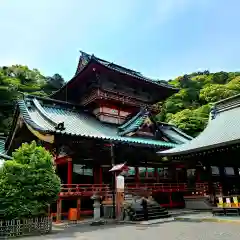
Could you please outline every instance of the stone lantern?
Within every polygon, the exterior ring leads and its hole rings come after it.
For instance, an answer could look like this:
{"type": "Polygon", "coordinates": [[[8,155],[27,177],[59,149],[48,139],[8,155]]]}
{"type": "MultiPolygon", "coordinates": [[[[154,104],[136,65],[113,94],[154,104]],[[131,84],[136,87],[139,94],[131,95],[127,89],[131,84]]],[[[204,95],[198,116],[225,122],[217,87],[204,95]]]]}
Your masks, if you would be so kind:
{"type": "Polygon", "coordinates": [[[100,199],[101,199],[99,194],[98,193],[94,193],[92,197],[90,198],[94,201],[93,205],[94,211],[93,223],[92,221],[91,225],[100,225],[104,224],[104,221],[101,220],[101,206],[100,199]]]}

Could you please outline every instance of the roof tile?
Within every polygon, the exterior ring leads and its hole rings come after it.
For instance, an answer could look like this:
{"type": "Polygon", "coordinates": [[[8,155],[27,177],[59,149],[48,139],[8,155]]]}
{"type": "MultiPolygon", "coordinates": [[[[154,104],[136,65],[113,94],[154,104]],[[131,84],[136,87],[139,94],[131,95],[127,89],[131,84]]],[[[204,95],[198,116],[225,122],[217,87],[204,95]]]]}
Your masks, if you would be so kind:
{"type": "MultiPolygon", "coordinates": [[[[118,132],[118,128],[115,126],[110,126],[101,122],[94,117],[89,114],[82,111],[74,110],[66,107],[60,109],[53,106],[51,107],[43,105],[42,107],[51,119],[56,122],[64,122],[65,129],[61,132],[62,134],[86,137],[103,139],[107,140],[123,142],[131,144],[141,144],[153,146],[158,147],[173,147],[177,145],[174,143],[142,138],[126,137],[119,136],[118,132]]],[[[29,107],[21,102],[21,106],[24,118],[26,118],[26,122],[34,128],[36,128],[40,131],[51,132],[56,132],[55,128],[43,115],[39,113],[38,109],[33,104],[29,107]]]]}

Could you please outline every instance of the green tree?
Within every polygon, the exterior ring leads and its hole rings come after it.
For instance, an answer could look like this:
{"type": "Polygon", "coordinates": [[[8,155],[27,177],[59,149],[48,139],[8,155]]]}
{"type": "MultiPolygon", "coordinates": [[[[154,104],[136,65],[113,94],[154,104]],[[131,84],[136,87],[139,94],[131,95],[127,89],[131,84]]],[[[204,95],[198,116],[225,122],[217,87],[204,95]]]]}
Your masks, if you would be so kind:
{"type": "Polygon", "coordinates": [[[195,110],[185,109],[175,114],[170,116],[169,122],[180,128],[182,130],[188,134],[192,136],[197,136],[205,127],[208,121],[208,117],[210,110],[210,105],[205,105],[195,110]]]}
{"type": "Polygon", "coordinates": [[[238,93],[236,90],[232,90],[226,87],[226,85],[214,84],[212,84],[207,86],[200,91],[200,99],[205,103],[209,103],[218,101],[235,95],[238,93]]]}
{"type": "Polygon", "coordinates": [[[38,69],[30,69],[26,66],[20,65],[13,65],[11,66],[6,66],[0,67],[0,113],[2,117],[2,120],[0,120],[0,130],[7,134],[10,126],[15,104],[15,100],[21,98],[23,93],[44,97],[59,89],[64,83],[63,78],[58,74],[56,74],[52,77],[46,77],[41,74],[38,69]]]}
{"type": "Polygon", "coordinates": [[[240,76],[236,76],[238,77],[233,78],[226,86],[228,89],[233,90],[240,92],[240,76]]]}
{"type": "Polygon", "coordinates": [[[212,78],[212,82],[218,84],[225,84],[229,81],[228,80],[229,77],[227,72],[225,72],[221,71],[221,72],[214,73],[212,78]]]}
{"type": "Polygon", "coordinates": [[[64,84],[64,80],[61,75],[57,74],[55,74],[51,77],[47,77],[46,82],[44,86],[44,89],[47,94],[50,94],[56,91],[61,88],[64,84]]]}
{"type": "Polygon", "coordinates": [[[60,191],[60,178],[55,174],[55,170],[53,162],[53,158],[51,154],[41,146],[37,146],[35,140],[30,144],[25,143],[13,153],[13,160],[6,161],[0,171],[0,197],[1,201],[0,204],[1,210],[4,210],[4,215],[6,219],[20,218],[40,216],[46,215],[49,204],[56,200],[60,191]]]}

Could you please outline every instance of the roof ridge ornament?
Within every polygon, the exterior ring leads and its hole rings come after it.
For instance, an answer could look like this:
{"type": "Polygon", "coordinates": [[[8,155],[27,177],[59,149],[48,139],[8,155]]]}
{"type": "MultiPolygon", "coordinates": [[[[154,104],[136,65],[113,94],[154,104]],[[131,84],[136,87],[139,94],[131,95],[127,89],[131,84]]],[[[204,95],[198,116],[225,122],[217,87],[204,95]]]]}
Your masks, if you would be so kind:
{"type": "Polygon", "coordinates": [[[59,130],[61,131],[65,130],[64,123],[65,122],[58,122],[56,121],[50,116],[49,115],[41,105],[39,101],[35,98],[31,101],[33,101],[33,103],[41,115],[45,118],[54,126],[55,130],[59,130]]]}
{"type": "Polygon", "coordinates": [[[217,113],[217,109],[215,105],[211,108],[210,112],[211,116],[211,120],[214,120],[216,117],[217,113]]]}

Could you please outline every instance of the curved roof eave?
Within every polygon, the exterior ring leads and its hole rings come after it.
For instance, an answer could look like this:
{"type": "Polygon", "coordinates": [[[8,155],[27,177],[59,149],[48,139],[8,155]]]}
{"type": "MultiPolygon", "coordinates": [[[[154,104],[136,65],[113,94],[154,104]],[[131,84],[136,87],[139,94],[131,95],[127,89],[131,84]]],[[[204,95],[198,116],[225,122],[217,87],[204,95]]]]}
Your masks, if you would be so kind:
{"type": "Polygon", "coordinates": [[[138,80],[141,80],[149,84],[153,84],[156,86],[164,88],[177,92],[179,91],[179,89],[175,87],[168,84],[164,84],[155,80],[151,79],[139,74],[131,74],[127,72],[128,69],[128,71],[137,72],[123,67],[116,64],[111,63],[107,61],[103,60],[92,55],[87,54],[89,59],[88,60],[85,66],[78,72],[74,75],[72,79],[71,79],[67,82],[59,89],[55,92],[50,95],[50,98],[55,96],[57,93],[61,91],[65,88],[70,84],[75,81],[76,78],[85,70],[86,70],[89,65],[94,61],[104,67],[110,70],[112,70],[120,73],[125,74],[134,78],[138,80]],[[112,66],[118,66],[118,69],[117,69],[112,66]],[[120,70],[122,69],[126,69],[126,71],[120,70]],[[105,64],[102,63],[105,62],[105,64]]]}
{"type": "Polygon", "coordinates": [[[202,151],[209,150],[219,147],[228,146],[234,144],[240,143],[240,94],[232,97],[216,103],[210,114],[209,121],[206,128],[195,138],[190,141],[175,148],[166,151],[158,152],[159,155],[172,156],[182,155],[190,153],[194,153],[202,151]]]}

